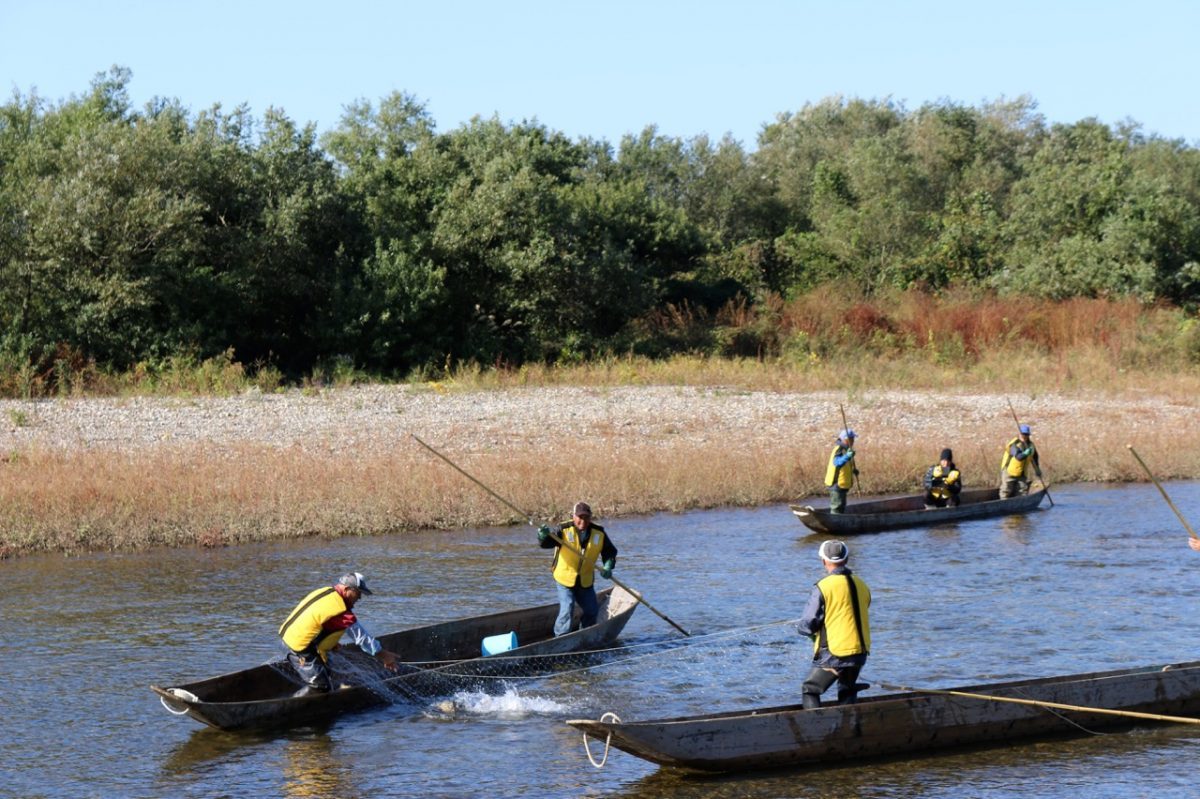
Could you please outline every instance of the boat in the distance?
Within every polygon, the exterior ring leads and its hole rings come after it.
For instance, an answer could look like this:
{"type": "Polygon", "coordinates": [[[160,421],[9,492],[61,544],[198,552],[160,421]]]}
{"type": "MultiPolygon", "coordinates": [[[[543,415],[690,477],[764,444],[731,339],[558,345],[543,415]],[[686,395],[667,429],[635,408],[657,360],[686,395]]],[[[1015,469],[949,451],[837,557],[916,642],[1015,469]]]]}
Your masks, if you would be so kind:
{"type": "Polygon", "coordinates": [[[794,515],[809,528],[817,532],[838,535],[876,532],[907,527],[931,525],[947,522],[1024,513],[1037,509],[1046,493],[1043,488],[1026,494],[1001,499],[997,488],[963,489],[959,496],[960,504],[956,506],[938,507],[926,507],[923,494],[847,504],[843,513],[834,514],[826,508],[795,504],[789,506],[794,515]]]}

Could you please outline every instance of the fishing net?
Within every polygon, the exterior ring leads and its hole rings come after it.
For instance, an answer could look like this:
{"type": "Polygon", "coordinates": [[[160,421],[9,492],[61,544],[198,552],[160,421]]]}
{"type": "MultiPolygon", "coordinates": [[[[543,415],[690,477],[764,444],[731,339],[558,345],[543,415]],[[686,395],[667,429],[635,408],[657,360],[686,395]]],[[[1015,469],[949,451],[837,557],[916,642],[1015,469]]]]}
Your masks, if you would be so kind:
{"type": "MultiPolygon", "coordinates": [[[[707,634],[624,643],[609,648],[560,654],[514,656],[497,655],[461,661],[402,662],[397,673],[386,670],[377,660],[351,648],[330,653],[329,668],[334,685],[366,686],[387,703],[404,703],[449,711],[469,695],[474,706],[496,704],[480,701],[479,696],[503,697],[521,693],[529,702],[534,686],[541,697],[562,698],[562,705],[586,711],[586,698],[601,696],[604,709],[620,711],[652,699],[686,711],[715,710],[718,703],[729,702],[732,708],[749,702],[794,701],[810,652],[805,641],[796,634],[793,620],[707,634]],[[737,684],[730,675],[754,675],[737,684]]],[[[272,665],[297,680],[289,665],[283,661],[272,665]]]]}

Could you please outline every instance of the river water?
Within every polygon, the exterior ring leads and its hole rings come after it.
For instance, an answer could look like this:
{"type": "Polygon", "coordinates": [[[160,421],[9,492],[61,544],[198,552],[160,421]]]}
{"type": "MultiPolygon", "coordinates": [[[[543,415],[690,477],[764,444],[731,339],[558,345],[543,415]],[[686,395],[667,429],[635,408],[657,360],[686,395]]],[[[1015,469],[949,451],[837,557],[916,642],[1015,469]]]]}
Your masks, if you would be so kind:
{"type": "MultiPolygon", "coordinates": [[[[399,703],[280,735],[231,735],[167,713],[146,686],[180,684],[269,661],[278,654],[275,629],[300,596],[349,569],[363,571],[377,592],[356,608],[368,628],[380,633],[405,626],[554,601],[547,558],[528,527],[80,557],[34,557],[0,563],[0,607],[8,629],[1,686],[0,796],[89,797],[871,797],[1174,797],[1195,796],[1200,730],[1176,726],[824,770],[715,777],[686,776],[614,750],[601,770],[589,764],[579,735],[562,720],[614,712],[626,720],[795,702],[811,649],[790,626],[821,570],[816,552],[819,542],[781,505],[613,520],[608,527],[621,552],[617,575],[692,634],[686,647],[661,651],[652,645],[683,640],[667,623],[640,607],[621,638],[629,655],[596,668],[455,695],[434,706],[399,703]]],[[[932,688],[1200,659],[1199,554],[1189,550],[1181,525],[1152,485],[1054,486],[1055,506],[1025,516],[851,537],[851,566],[872,585],[874,646],[863,680],[932,688]]],[[[1167,490],[1185,514],[1200,506],[1200,483],[1168,483],[1167,490]]]]}

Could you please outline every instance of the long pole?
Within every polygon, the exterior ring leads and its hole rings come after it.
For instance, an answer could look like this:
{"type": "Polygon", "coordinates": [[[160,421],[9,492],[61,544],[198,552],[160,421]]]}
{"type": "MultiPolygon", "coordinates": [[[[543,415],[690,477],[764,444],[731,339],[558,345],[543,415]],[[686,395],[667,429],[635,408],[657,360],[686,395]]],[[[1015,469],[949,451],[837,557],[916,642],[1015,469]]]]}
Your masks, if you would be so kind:
{"type": "Polygon", "coordinates": [[[1171,508],[1175,513],[1193,539],[1199,538],[1196,533],[1186,519],[1167,494],[1152,472],[1131,445],[1126,446],[1145,471],[1171,508]]]}
{"type": "Polygon", "coordinates": [[[1079,706],[1047,701],[1017,698],[950,690],[941,690],[890,685],[880,682],[880,686],[889,690],[955,696],[991,701],[1014,703],[1056,709],[1111,715],[1168,722],[1191,724],[1200,724],[1200,719],[1167,715],[1084,706],[1079,706]]]}
{"type": "MultiPolygon", "coordinates": [[[[858,482],[858,470],[855,463],[852,460],[851,464],[852,472],[852,484],[855,488],[862,489],[858,482]]],[[[849,430],[849,427],[843,405],[839,402],[839,408],[843,422],[843,430],[849,430]]]]}
{"type": "MultiPolygon", "coordinates": [[[[524,518],[531,527],[536,527],[531,516],[497,493],[460,467],[440,452],[414,434],[409,434],[422,446],[486,492],[494,498],[524,518]]],[[[646,601],[639,592],[614,577],[610,577],[611,582],[625,590],[648,609],[686,636],[690,636],[689,632],[646,601]]],[[[583,552],[551,531],[550,536],[560,547],[564,547],[573,552],[582,560],[583,552]]]]}
{"type": "MultiPolygon", "coordinates": [[[[1048,487],[1043,478],[1040,467],[1035,460],[1033,463],[1035,473],[1042,485],[1044,492],[1052,507],[1054,506],[1054,502],[1050,494],[1048,487]]],[[[1010,400],[1005,398],[1017,428],[1017,431],[1020,436],[1020,423],[1010,400]]]]}

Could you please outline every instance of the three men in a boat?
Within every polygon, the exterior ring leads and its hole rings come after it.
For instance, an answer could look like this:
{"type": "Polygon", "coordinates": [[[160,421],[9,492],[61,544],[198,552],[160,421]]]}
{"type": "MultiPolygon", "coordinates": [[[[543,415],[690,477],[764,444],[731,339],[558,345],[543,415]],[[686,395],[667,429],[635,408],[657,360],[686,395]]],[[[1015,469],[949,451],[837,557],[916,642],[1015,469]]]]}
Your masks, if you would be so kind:
{"type": "Polygon", "coordinates": [[[328,663],[328,653],[339,646],[342,637],[348,635],[351,641],[365,652],[378,658],[391,671],[397,670],[395,656],[382,648],[381,644],[366,631],[351,609],[362,596],[374,593],[367,587],[365,577],[359,572],[343,574],[334,585],[316,589],[304,597],[281,625],[279,633],[288,651],[287,658],[305,685],[296,694],[303,695],[314,692],[330,692],[332,686],[328,663]]]}
{"type": "Polygon", "coordinates": [[[844,541],[828,540],[820,545],[818,553],[828,574],[814,585],[798,626],[798,631],[814,640],[813,668],[801,687],[803,708],[812,709],[821,707],[821,695],[836,681],[838,685],[838,701],[845,704],[855,703],[860,684],[856,681],[869,655],[870,645],[869,607],[872,595],[867,584],[847,567],[848,549],[844,541]]]}
{"type": "Polygon", "coordinates": [[[962,484],[961,474],[954,462],[952,449],[946,448],[941,451],[939,462],[929,467],[924,478],[925,497],[924,504],[929,507],[959,506],[962,484]]]}
{"type": "Polygon", "coordinates": [[[548,525],[542,525],[538,531],[538,540],[541,548],[556,548],[551,565],[559,602],[559,613],[554,626],[554,634],[558,636],[570,632],[575,603],[581,608],[581,628],[596,624],[599,610],[594,581],[596,570],[606,579],[610,579],[616,562],[617,550],[603,527],[592,523],[592,512],[588,503],[580,501],[574,505],[571,521],[562,522],[555,531],[548,525]]]}
{"type": "Polygon", "coordinates": [[[1041,479],[1041,472],[1037,450],[1031,438],[1031,430],[1028,424],[1019,424],[1019,435],[1008,442],[1002,456],[1000,474],[999,497],[1005,498],[1027,494],[1034,475],[1041,479]]]}
{"type": "Polygon", "coordinates": [[[845,429],[840,432],[830,456],[825,477],[825,483],[830,489],[830,513],[842,513],[845,508],[848,491],[853,486],[854,478],[859,472],[853,461],[855,453],[853,448],[856,436],[853,430],[845,429]]]}

